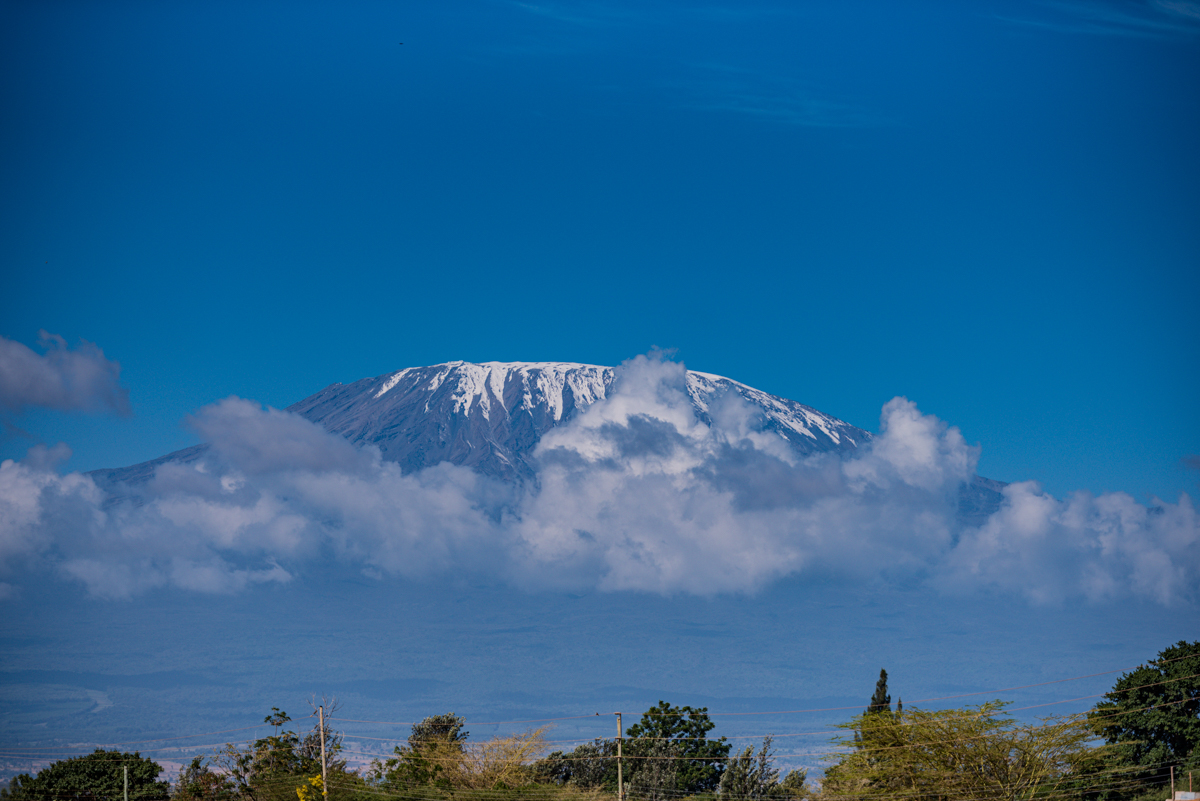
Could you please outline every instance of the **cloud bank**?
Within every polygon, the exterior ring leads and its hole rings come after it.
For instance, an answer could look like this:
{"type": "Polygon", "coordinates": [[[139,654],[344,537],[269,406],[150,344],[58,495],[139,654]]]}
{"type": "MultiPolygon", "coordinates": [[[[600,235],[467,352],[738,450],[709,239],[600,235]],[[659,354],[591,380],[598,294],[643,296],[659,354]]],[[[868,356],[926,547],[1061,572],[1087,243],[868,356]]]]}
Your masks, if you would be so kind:
{"type": "Polygon", "coordinates": [[[120,364],[106,358],[100,348],[83,340],[76,349],[69,349],[63,337],[39,331],[39,344],[46,352],[41,356],[21,343],[0,336],[0,411],[17,412],[32,406],[67,411],[106,411],[129,415],[128,391],[119,386],[120,364]]]}
{"type": "Polygon", "coordinates": [[[522,589],[585,589],[704,595],[749,592],[789,575],[928,584],[948,594],[1007,593],[1038,603],[1142,597],[1166,604],[1191,603],[1200,570],[1200,523],[1189,497],[1148,507],[1121,493],[1053,498],[1031,482],[1007,486],[1001,507],[980,523],[967,525],[958,513],[959,490],[974,474],[979,452],[954,428],[900,397],[882,409],[879,435],[849,458],[826,453],[800,460],[778,437],[758,430],[755,409],[734,394],[711,406],[712,427],[697,419],[687,395],[683,365],[641,357],[623,365],[611,395],[545,436],[537,449],[537,482],[517,488],[447,463],[407,475],[373,448],[359,448],[299,416],[233,397],[203,408],[188,422],[212,447],[194,463],[163,463],[147,484],[102,489],[88,475],[56,473],[53,465],[70,451],[34,448],[24,460],[0,464],[0,582],[0,597],[19,592],[19,576],[52,572],[103,598],[130,597],[158,586],[230,594],[261,583],[298,581],[335,563],[383,581],[421,581],[473,575],[502,580],[522,589]]]}

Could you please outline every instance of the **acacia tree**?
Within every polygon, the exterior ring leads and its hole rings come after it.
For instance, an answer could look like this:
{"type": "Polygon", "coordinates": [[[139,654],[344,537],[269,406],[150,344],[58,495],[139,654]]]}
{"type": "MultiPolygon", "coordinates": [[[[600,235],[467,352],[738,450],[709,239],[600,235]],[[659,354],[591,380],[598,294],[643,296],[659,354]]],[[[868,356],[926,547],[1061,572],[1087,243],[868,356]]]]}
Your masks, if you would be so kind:
{"type": "Polygon", "coordinates": [[[539,774],[535,766],[535,758],[545,750],[544,728],[505,736],[497,736],[480,743],[468,744],[463,719],[451,713],[426,718],[413,726],[407,745],[394,748],[395,756],[383,762],[374,760],[367,774],[367,783],[376,791],[435,796],[462,790],[507,790],[524,787],[534,782],[539,774]]]}
{"type": "Polygon", "coordinates": [[[918,797],[926,801],[947,801],[967,798],[1030,799],[1063,787],[1070,781],[1073,769],[1086,755],[1091,732],[1083,719],[1075,718],[1052,718],[1026,726],[1000,714],[1004,704],[997,701],[970,708],[932,711],[909,708],[891,715],[866,713],[841,726],[855,736],[837,738],[835,742],[846,749],[834,759],[823,784],[824,799],[918,797]]]}
{"type": "Polygon", "coordinates": [[[168,798],[169,784],[157,778],[164,768],[147,758],[142,758],[138,752],[127,753],[114,750],[97,749],[91,754],[59,761],[40,771],[35,776],[21,774],[13,778],[8,788],[0,791],[0,797],[8,801],[108,801],[123,798],[126,769],[128,770],[129,801],[164,801],[168,798]]]}
{"type": "Polygon", "coordinates": [[[545,750],[544,728],[514,734],[497,736],[486,741],[468,746],[463,750],[461,760],[450,764],[447,777],[452,787],[473,790],[493,790],[521,788],[534,782],[535,774],[533,766],[535,758],[545,750]]]}

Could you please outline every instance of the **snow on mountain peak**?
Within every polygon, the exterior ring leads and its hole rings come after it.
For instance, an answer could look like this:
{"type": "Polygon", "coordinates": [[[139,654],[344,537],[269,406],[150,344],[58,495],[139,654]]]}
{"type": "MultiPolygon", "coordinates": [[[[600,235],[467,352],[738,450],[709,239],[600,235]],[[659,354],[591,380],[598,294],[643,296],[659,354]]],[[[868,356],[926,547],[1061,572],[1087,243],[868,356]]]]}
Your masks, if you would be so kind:
{"type": "MultiPolygon", "coordinates": [[[[417,469],[446,460],[503,476],[533,474],[527,462],[542,435],[597,402],[609,398],[622,373],[618,368],[567,362],[454,362],[410,368],[345,385],[335,384],[289,408],[358,444],[373,444],[381,449],[385,459],[399,462],[407,469],[417,469]]],[[[757,413],[761,432],[777,434],[802,456],[817,451],[851,451],[870,436],[866,432],[797,402],[774,396],[719,375],[688,370],[685,387],[698,420],[713,427],[713,403],[730,392],[737,395],[757,413]]]]}
{"type": "MultiPolygon", "coordinates": [[[[398,463],[408,473],[446,461],[503,479],[528,479],[536,473],[532,455],[543,435],[600,401],[611,398],[623,369],[569,362],[454,362],[420,367],[412,367],[346,384],[333,384],[287,408],[355,444],[377,446],[384,460],[398,463]]],[[[798,457],[820,452],[851,452],[870,438],[871,434],[800,403],[769,394],[716,374],[677,370],[672,375],[683,374],[695,419],[708,427],[721,428],[731,394],[744,401],[737,425],[757,436],[779,436],[798,457]]],[[[197,459],[208,447],[200,445],[146,464],[107,471],[113,481],[151,476],[158,462],[197,459]]],[[[640,404],[622,404],[616,416],[641,417],[640,404]]]]}

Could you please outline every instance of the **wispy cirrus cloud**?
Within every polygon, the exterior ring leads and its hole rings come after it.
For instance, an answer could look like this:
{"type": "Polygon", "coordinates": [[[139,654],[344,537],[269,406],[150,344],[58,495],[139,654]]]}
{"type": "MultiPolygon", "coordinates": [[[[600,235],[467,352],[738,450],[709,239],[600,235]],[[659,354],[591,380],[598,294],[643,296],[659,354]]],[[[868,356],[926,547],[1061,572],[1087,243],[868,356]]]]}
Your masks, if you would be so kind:
{"type": "Polygon", "coordinates": [[[607,25],[628,23],[665,22],[681,18],[705,19],[724,22],[792,14],[792,10],[783,7],[755,6],[744,4],[694,4],[668,9],[643,3],[630,3],[596,2],[592,0],[580,0],[576,2],[564,2],[560,0],[506,0],[509,6],[534,15],[564,23],[582,26],[607,25]]]}
{"type": "Polygon", "coordinates": [[[1193,0],[1150,0],[1146,2],[1072,2],[1068,0],[1050,0],[1037,4],[1040,15],[1019,16],[997,15],[997,19],[1009,23],[1068,33],[1118,36],[1161,37],[1199,34],[1200,30],[1200,3],[1193,0]]]}
{"type": "MultiPolygon", "coordinates": [[[[634,92],[652,91],[655,101],[669,107],[748,116],[803,127],[865,127],[891,124],[883,115],[849,101],[834,98],[796,76],[765,69],[718,63],[697,63],[675,47],[649,48],[640,45],[635,51],[646,60],[646,66],[622,86],[620,77],[613,88],[619,91],[608,99],[614,103],[634,92]]],[[[635,4],[522,0],[510,6],[562,25],[564,37],[505,49],[509,52],[538,53],[593,52],[599,49],[628,46],[632,32],[653,33],[658,39],[672,36],[675,27],[683,23],[702,23],[722,27],[793,14],[794,10],[769,6],[721,5],[691,6],[667,9],[635,4]]]]}
{"type": "Polygon", "coordinates": [[[891,120],[864,107],[830,98],[797,78],[727,65],[689,65],[689,76],[667,84],[676,104],[688,108],[752,116],[797,126],[831,128],[872,127],[892,124],[891,120]]]}
{"type": "Polygon", "coordinates": [[[1157,0],[1152,5],[1170,14],[1200,22],[1200,3],[1189,0],[1157,0]]]}
{"type": "Polygon", "coordinates": [[[597,2],[560,2],[556,0],[508,0],[507,5],[518,10],[558,22],[579,26],[612,25],[646,21],[654,16],[654,10],[648,6],[631,6],[597,2]]]}

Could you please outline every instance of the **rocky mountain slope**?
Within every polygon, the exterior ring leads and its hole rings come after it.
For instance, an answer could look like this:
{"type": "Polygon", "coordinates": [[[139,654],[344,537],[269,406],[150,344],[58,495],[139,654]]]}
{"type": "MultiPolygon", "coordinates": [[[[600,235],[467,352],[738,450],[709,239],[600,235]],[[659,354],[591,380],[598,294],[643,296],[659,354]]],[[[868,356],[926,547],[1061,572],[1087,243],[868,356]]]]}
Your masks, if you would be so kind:
{"type": "MultiPolygon", "coordinates": [[[[356,444],[378,446],[385,460],[398,462],[406,473],[447,461],[508,481],[532,477],[531,455],[542,435],[608,395],[617,377],[616,368],[570,363],[451,363],[411,368],[346,384],[337,383],[287,408],[356,444]]],[[[735,393],[761,411],[760,428],[776,433],[800,455],[829,451],[850,452],[870,439],[870,433],[797,402],[769,394],[721,376],[691,371],[686,374],[686,388],[698,418],[711,426],[710,405],[725,393],[735,393]]],[[[107,484],[149,479],[158,465],[168,461],[189,462],[201,457],[207,446],[199,445],[139,465],[95,472],[93,476],[107,484]]]]}
{"type": "MultiPolygon", "coordinates": [[[[410,369],[345,385],[335,384],[288,408],[357,444],[379,446],[385,460],[397,462],[408,472],[447,460],[503,479],[528,478],[534,473],[528,458],[543,434],[609,394],[617,375],[615,368],[567,363],[451,363],[410,369]]],[[[698,418],[711,425],[710,404],[723,393],[734,392],[762,411],[762,429],[775,432],[801,454],[852,449],[869,439],[871,434],[797,402],[773,396],[726,378],[705,373],[687,372],[687,390],[698,418]]]]}

